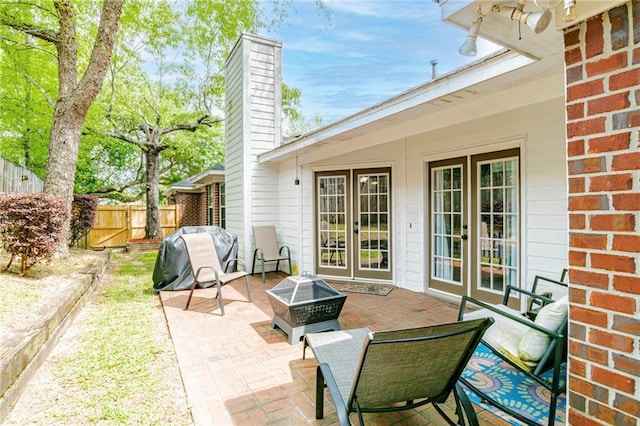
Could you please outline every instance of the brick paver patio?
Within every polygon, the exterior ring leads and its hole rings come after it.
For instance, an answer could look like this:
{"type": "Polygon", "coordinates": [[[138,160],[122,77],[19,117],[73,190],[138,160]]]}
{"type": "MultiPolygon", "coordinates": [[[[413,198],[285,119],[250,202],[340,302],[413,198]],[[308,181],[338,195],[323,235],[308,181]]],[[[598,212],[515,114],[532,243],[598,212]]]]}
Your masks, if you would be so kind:
{"type": "MultiPolygon", "coordinates": [[[[265,291],[277,285],[287,275],[270,272],[266,283],[262,283],[259,274],[252,278],[253,303],[247,303],[243,279],[222,288],[225,301],[225,316],[221,317],[214,288],[195,290],[189,311],[183,311],[188,291],[160,292],[161,297],[194,420],[197,425],[263,425],[268,424],[291,425],[328,425],[338,423],[328,391],[325,400],[325,419],[315,420],[315,376],[316,364],[311,352],[307,350],[307,358],[302,360],[302,343],[289,346],[286,334],[280,330],[271,328],[272,312],[265,291]]],[[[457,303],[440,298],[397,288],[386,296],[347,293],[347,299],[339,319],[342,329],[367,327],[373,330],[410,327],[455,321],[457,317],[457,303]]],[[[406,424],[410,425],[447,424],[431,406],[427,405],[419,409],[393,413],[365,415],[366,424],[379,425],[406,424]]],[[[478,409],[480,424],[507,424],[489,412],[478,409]]],[[[342,285],[336,284],[335,288],[340,290],[342,285]]]]}

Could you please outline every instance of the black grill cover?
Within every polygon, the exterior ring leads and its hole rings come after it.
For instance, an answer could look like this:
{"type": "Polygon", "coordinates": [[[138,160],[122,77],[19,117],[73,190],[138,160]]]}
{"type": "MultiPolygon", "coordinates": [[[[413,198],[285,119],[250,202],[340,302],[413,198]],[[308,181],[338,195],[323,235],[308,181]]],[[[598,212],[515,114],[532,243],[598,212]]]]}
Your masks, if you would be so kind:
{"type": "MultiPolygon", "coordinates": [[[[221,266],[228,260],[237,258],[238,248],[237,237],[219,226],[187,226],[180,228],[163,239],[160,246],[153,273],[153,287],[156,292],[168,290],[180,290],[189,289],[193,282],[193,275],[184,241],[180,236],[184,234],[207,232],[211,235],[221,266]]],[[[230,272],[236,268],[235,262],[231,262],[226,272],[230,272]]]]}

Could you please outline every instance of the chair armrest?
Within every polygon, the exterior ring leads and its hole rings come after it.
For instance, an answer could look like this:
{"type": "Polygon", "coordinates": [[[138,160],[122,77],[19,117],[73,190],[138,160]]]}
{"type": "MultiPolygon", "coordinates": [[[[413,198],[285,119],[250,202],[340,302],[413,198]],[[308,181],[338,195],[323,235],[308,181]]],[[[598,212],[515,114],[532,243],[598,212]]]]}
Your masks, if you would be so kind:
{"type": "Polygon", "coordinates": [[[339,426],[351,426],[348,410],[339,390],[337,383],[328,364],[326,363],[320,363],[319,367],[321,371],[332,398],[338,416],[339,426]]]}
{"type": "Polygon", "coordinates": [[[568,284],[565,282],[549,278],[544,276],[538,275],[534,276],[534,281],[532,287],[532,291],[535,292],[539,281],[543,281],[556,285],[563,287],[568,288],[568,284]]]}
{"type": "Polygon", "coordinates": [[[217,272],[214,268],[207,266],[203,266],[199,268],[198,269],[194,274],[194,277],[197,282],[201,282],[198,279],[199,274],[200,276],[200,271],[205,270],[211,270],[214,274],[217,281],[218,279],[218,270],[217,272]]]}
{"type": "Polygon", "coordinates": [[[246,266],[243,260],[242,260],[238,258],[231,258],[233,259],[228,259],[224,264],[222,268],[224,272],[226,272],[229,264],[232,262],[236,262],[240,265],[242,266],[242,270],[246,271],[246,266]]]}
{"type": "Polygon", "coordinates": [[[528,296],[534,299],[544,301],[543,305],[547,303],[551,303],[555,301],[554,300],[541,294],[534,293],[534,292],[510,285],[507,285],[505,293],[502,304],[507,306],[510,295],[511,291],[517,292],[528,296]]]}
{"type": "Polygon", "coordinates": [[[264,258],[263,250],[260,248],[255,248],[254,253],[254,260],[255,258],[259,259],[264,258]]]}
{"type": "Polygon", "coordinates": [[[563,337],[563,335],[555,332],[539,325],[529,320],[522,316],[514,315],[500,310],[492,305],[470,297],[465,295],[462,298],[458,316],[459,321],[463,319],[467,303],[476,305],[482,308],[490,311],[495,314],[509,319],[535,330],[539,331],[548,335],[552,338],[555,339],[563,337]]]}
{"type": "Polygon", "coordinates": [[[288,246],[284,245],[279,248],[279,254],[282,254],[282,250],[285,249],[287,250],[287,253],[290,257],[290,248],[288,246]]]}

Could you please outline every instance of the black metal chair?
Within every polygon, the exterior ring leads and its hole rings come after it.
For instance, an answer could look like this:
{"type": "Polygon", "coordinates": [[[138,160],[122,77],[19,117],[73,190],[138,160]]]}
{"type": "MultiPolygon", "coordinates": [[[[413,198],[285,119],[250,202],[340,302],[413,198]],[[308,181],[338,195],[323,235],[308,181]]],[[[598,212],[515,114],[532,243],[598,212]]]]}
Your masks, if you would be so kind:
{"type": "MultiPolygon", "coordinates": [[[[525,375],[550,391],[548,425],[554,425],[555,415],[559,395],[566,391],[566,380],[560,377],[562,364],[566,361],[567,345],[566,335],[568,320],[568,296],[564,296],[555,301],[545,296],[507,285],[504,301],[508,301],[511,292],[520,292],[536,300],[542,306],[535,314],[535,321],[528,317],[529,312],[522,313],[503,304],[492,305],[463,295],[460,306],[458,320],[475,319],[489,317],[494,319],[496,324],[485,333],[482,343],[496,355],[525,375]],[[550,379],[543,377],[546,372],[550,379]]],[[[474,386],[470,381],[461,378],[462,382],[489,403],[498,407],[524,423],[537,426],[537,421],[527,418],[474,386]]]]}
{"type": "Polygon", "coordinates": [[[485,331],[494,321],[489,318],[426,327],[376,332],[372,332],[366,328],[320,333],[310,333],[305,336],[304,349],[308,345],[312,350],[318,363],[316,383],[316,419],[323,419],[324,389],[326,383],[336,409],[340,425],[350,425],[349,413],[357,413],[359,424],[364,425],[363,413],[377,413],[411,409],[430,403],[450,425],[478,424],[475,412],[463,389],[458,384],[458,380],[485,331]],[[440,406],[453,394],[458,422],[448,417],[440,406]]]}

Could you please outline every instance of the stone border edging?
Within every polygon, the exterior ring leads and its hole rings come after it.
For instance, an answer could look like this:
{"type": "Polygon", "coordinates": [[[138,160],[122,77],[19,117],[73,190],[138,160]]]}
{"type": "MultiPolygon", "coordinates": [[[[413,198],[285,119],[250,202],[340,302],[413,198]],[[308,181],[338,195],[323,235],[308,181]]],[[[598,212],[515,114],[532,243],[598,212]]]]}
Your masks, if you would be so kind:
{"type": "Polygon", "coordinates": [[[40,308],[38,317],[42,320],[20,333],[16,333],[8,339],[9,349],[1,354],[0,362],[0,423],[6,418],[22,393],[25,387],[78,314],[85,305],[96,288],[105,270],[111,259],[112,251],[106,251],[90,266],[88,271],[81,271],[73,284],[64,289],[51,303],[40,308]]]}

